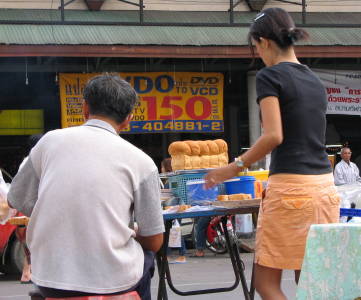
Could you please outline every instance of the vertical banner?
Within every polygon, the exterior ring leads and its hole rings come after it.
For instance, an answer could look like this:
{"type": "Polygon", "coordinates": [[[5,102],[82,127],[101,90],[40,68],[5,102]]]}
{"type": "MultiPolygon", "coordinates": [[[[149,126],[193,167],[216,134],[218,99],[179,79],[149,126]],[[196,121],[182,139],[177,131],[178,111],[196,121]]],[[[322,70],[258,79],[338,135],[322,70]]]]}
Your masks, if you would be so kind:
{"type": "Polygon", "coordinates": [[[327,114],[361,115],[361,71],[349,71],[331,70],[327,70],[315,69],[316,74],[320,77],[325,86],[327,94],[328,105],[327,110],[327,114]]]}
{"type": "MultiPolygon", "coordinates": [[[[168,132],[223,132],[224,128],[223,121],[223,73],[204,73],[182,72],[177,73],[165,72],[151,72],[149,73],[120,73],[119,75],[130,83],[139,95],[139,102],[133,112],[133,118],[129,127],[125,129],[123,133],[145,133],[168,132]]],[[[65,74],[60,74],[60,94],[62,127],[76,126],[84,122],[82,114],[82,94],[86,83],[89,79],[97,74],[65,74]]]]}

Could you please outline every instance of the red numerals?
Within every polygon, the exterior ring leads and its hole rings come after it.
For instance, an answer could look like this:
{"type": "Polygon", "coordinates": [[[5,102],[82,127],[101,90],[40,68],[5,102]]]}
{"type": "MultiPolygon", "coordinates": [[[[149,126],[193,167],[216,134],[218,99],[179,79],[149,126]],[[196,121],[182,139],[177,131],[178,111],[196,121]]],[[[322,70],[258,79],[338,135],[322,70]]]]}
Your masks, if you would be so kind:
{"type": "Polygon", "coordinates": [[[148,120],[156,120],[157,118],[157,112],[156,101],[156,97],[154,96],[144,96],[146,97],[142,97],[142,100],[146,102],[147,102],[148,120]]]}
{"type": "Polygon", "coordinates": [[[211,105],[210,101],[206,98],[201,96],[196,96],[189,99],[186,104],[186,111],[187,113],[192,119],[197,120],[202,120],[208,118],[211,114],[211,105]],[[195,105],[197,101],[201,102],[203,107],[202,112],[200,115],[196,115],[195,109],[195,105]]]}
{"type": "MultiPolygon", "coordinates": [[[[174,103],[175,102],[179,102],[183,101],[182,96],[165,96],[161,101],[160,107],[170,110],[170,114],[160,115],[158,119],[157,104],[157,98],[154,96],[143,96],[142,101],[146,102],[147,109],[148,115],[148,120],[175,120],[181,117],[183,113],[183,107],[174,103]]],[[[211,115],[212,107],[210,100],[204,97],[200,96],[194,96],[186,101],[185,108],[185,112],[191,119],[196,120],[202,120],[206,119],[211,115]],[[196,105],[201,104],[202,108],[196,111],[196,105]]]]}
{"type": "Polygon", "coordinates": [[[161,105],[162,108],[169,108],[171,111],[170,115],[160,115],[160,119],[163,120],[173,120],[179,118],[182,114],[182,109],[180,106],[173,104],[171,104],[171,101],[181,101],[183,97],[179,96],[165,96],[161,105]]]}

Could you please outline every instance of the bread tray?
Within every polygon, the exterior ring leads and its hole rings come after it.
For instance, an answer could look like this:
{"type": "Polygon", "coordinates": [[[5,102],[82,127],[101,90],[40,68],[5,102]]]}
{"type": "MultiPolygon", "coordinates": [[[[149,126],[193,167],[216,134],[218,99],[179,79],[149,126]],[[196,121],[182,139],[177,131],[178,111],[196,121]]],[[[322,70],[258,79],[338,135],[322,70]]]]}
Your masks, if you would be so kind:
{"type": "Polygon", "coordinates": [[[228,208],[249,207],[247,206],[256,206],[260,205],[261,199],[259,198],[255,198],[251,200],[247,200],[229,201],[216,201],[212,202],[212,206],[222,206],[228,208]]]}

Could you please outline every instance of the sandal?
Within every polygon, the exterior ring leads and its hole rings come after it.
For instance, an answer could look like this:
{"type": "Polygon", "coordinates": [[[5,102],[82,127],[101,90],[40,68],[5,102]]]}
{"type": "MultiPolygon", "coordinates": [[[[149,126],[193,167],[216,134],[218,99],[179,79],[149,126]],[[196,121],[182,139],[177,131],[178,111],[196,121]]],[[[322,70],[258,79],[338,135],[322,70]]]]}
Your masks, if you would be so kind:
{"type": "Polygon", "coordinates": [[[205,257],[204,251],[200,251],[199,250],[195,251],[192,255],[189,256],[192,257],[196,257],[201,258],[205,257]]]}

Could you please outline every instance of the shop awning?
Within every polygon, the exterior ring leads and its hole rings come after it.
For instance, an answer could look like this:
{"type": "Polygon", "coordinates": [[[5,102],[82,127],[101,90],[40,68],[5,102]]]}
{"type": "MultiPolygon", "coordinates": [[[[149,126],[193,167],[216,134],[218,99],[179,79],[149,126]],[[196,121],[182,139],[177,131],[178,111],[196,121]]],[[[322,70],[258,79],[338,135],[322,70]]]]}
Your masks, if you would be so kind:
{"type": "MultiPolygon", "coordinates": [[[[234,26],[227,26],[228,16],[227,12],[181,12],[147,11],[144,16],[145,25],[136,24],[139,19],[138,11],[102,11],[98,12],[84,11],[66,11],[65,17],[65,23],[61,23],[59,11],[43,10],[0,10],[0,56],[8,56],[12,50],[15,56],[58,55],[61,48],[65,56],[144,56],[196,57],[200,56],[219,57],[250,57],[247,41],[248,27],[255,13],[234,13],[234,26]],[[102,25],[94,25],[102,21],[102,25]],[[104,22],[114,22],[109,25],[104,22]],[[176,25],[171,25],[176,21],[176,25]]],[[[307,29],[311,37],[309,41],[299,44],[298,49],[303,56],[316,57],[321,55],[331,57],[360,57],[361,37],[360,13],[308,13],[307,18],[307,29]]],[[[294,14],[295,21],[301,22],[301,14],[294,14]]]]}

